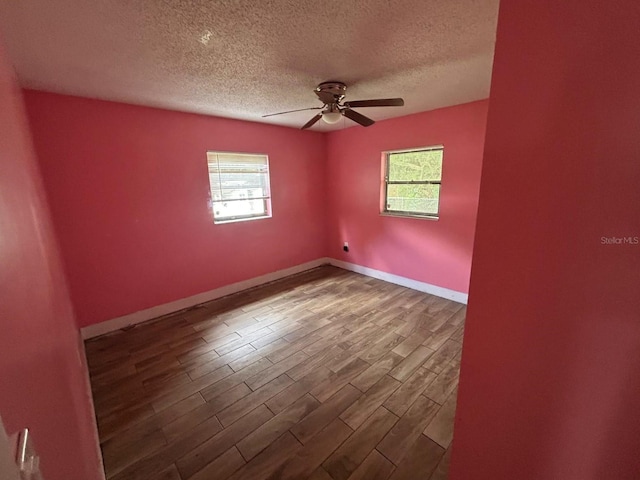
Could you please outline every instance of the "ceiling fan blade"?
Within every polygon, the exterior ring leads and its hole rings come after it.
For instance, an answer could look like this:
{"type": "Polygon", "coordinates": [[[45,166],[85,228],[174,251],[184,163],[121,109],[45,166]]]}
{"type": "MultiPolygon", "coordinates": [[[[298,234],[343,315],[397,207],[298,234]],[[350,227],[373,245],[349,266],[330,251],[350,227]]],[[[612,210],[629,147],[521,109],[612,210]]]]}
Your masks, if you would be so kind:
{"type": "Polygon", "coordinates": [[[375,121],[349,108],[344,108],[346,109],[342,110],[343,115],[361,125],[366,127],[374,124],[375,121]]]}
{"type": "Polygon", "coordinates": [[[278,115],[296,112],[310,110],[316,110],[324,108],[325,107],[310,107],[308,108],[299,109],[288,111],[280,112],[271,114],[263,115],[262,118],[278,115]]]}
{"type": "Polygon", "coordinates": [[[311,127],[312,126],[322,118],[322,113],[321,115],[320,113],[316,115],[310,120],[302,127],[300,128],[303,130],[311,127]]]}
{"type": "Polygon", "coordinates": [[[384,99],[362,100],[358,101],[344,102],[344,106],[349,108],[370,107],[398,106],[404,106],[404,100],[401,98],[392,98],[388,99],[384,99]]]}

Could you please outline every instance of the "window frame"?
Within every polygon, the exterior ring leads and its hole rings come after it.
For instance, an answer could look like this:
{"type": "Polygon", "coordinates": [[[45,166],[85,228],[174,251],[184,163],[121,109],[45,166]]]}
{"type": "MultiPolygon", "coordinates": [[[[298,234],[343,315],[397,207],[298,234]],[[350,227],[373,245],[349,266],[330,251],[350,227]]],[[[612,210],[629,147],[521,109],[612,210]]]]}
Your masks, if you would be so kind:
{"type": "MultiPolygon", "coordinates": [[[[214,224],[221,224],[239,222],[254,220],[267,219],[272,217],[272,207],[271,200],[272,196],[270,174],[271,172],[269,155],[264,153],[232,152],[228,151],[206,150],[207,162],[207,168],[210,200],[211,212],[214,224]],[[251,197],[226,200],[227,202],[231,202],[253,200],[263,200],[264,206],[264,213],[252,215],[238,215],[227,217],[223,219],[216,218],[215,213],[215,204],[224,201],[214,199],[211,181],[209,154],[218,155],[227,155],[253,157],[262,157],[265,159],[266,173],[266,188],[268,192],[268,196],[251,197]]],[[[220,188],[222,192],[222,186],[220,183],[220,188]]],[[[221,163],[218,160],[218,165],[221,163]]]]}
{"type": "Polygon", "coordinates": [[[425,147],[396,150],[392,150],[383,152],[384,169],[383,183],[384,181],[381,215],[414,218],[437,220],[440,218],[440,202],[442,187],[442,181],[444,161],[444,144],[425,147]],[[411,181],[389,181],[390,155],[395,154],[421,152],[426,152],[430,151],[442,151],[440,174],[440,181],[431,180],[411,181]],[[403,210],[392,210],[388,209],[388,189],[389,185],[432,185],[434,184],[439,185],[438,196],[438,208],[436,213],[431,213],[415,212],[403,210]]]}

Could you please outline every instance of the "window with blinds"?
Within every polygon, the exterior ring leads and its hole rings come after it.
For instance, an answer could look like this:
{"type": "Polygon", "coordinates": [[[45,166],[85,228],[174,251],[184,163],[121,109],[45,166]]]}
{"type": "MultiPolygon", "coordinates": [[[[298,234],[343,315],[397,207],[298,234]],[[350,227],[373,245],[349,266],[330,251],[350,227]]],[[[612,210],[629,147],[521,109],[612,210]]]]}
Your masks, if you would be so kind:
{"type": "Polygon", "coordinates": [[[383,213],[403,216],[437,218],[439,214],[444,147],[440,145],[421,149],[386,152],[386,168],[383,213]]]}
{"type": "Polygon", "coordinates": [[[271,216],[268,155],[215,152],[207,152],[208,167],[213,215],[215,223],[252,219],[267,218],[271,216]]]}

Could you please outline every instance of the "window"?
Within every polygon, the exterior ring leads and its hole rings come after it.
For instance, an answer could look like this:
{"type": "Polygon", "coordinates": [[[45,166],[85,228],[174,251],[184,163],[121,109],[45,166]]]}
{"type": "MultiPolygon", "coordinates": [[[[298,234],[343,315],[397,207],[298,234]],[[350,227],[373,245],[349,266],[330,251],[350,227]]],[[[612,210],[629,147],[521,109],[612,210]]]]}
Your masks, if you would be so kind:
{"type": "Polygon", "coordinates": [[[266,218],[271,217],[268,157],[265,155],[216,152],[207,152],[209,176],[214,223],[220,223],[239,220],[266,218]]]}
{"type": "Polygon", "coordinates": [[[417,150],[386,152],[386,162],[384,193],[384,204],[383,213],[410,216],[437,218],[439,210],[439,200],[442,174],[443,146],[436,146],[417,150]]]}

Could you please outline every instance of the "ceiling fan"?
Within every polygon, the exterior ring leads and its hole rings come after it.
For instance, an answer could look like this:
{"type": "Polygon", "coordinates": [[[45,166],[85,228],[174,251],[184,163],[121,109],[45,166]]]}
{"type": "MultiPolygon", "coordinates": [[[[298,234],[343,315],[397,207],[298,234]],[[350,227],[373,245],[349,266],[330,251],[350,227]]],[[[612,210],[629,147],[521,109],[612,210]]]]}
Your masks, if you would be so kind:
{"type": "Polygon", "coordinates": [[[347,85],[341,82],[334,81],[320,83],[314,90],[315,93],[323,104],[321,107],[312,107],[264,115],[263,118],[278,115],[308,110],[323,110],[301,127],[301,129],[306,129],[312,126],[321,119],[326,123],[331,124],[335,124],[344,116],[365,127],[373,125],[375,121],[353,110],[352,108],[369,107],[400,106],[404,106],[404,100],[399,98],[364,100],[347,102],[343,102],[346,93],[347,85]]]}

